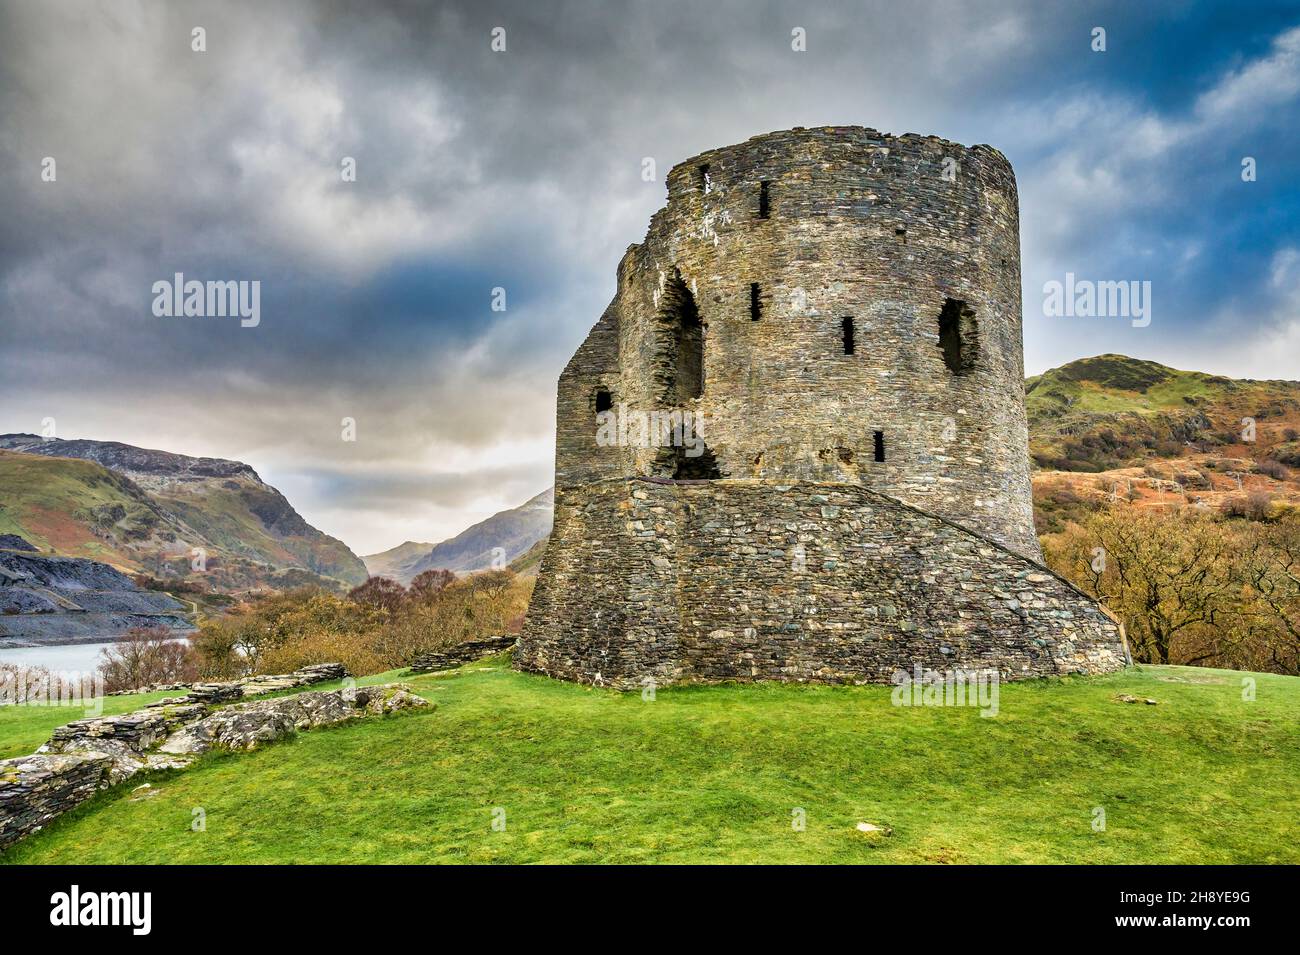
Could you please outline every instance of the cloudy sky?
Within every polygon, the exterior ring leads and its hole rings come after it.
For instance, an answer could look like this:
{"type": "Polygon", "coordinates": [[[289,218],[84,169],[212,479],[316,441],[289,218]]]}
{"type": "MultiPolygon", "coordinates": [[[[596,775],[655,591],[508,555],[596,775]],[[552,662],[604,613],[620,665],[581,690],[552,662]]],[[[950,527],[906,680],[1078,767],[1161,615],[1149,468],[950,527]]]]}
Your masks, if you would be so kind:
{"type": "Polygon", "coordinates": [[[59,438],[88,437],[248,461],[313,523],[365,554],[411,539],[436,541],[546,488],[551,481],[555,377],[614,292],[614,265],[664,200],[663,172],[692,153],[787,127],[856,124],[998,146],[1016,167],[1021,196],[1027,371],[1109,351],[1235,376],[1300,378],[1300,14],[1294,3],[997,3],[549,2],[173,2],[0,0],[0,431],[38,432],[53,417],[59,438]],[[152,285],[179,272],[191,278],[261,281],[261,324],[244,329],[237,319],[155,317],[152,285]],[[1044,316],[1043,285],[1070,272],[1082,278],[1152,282],[1152,323],[1044,316]],[[656,159],[659,182],[641,181],[643,157],[656,159]],[[356,419],[356,442],[341,440],[342,418],[356,419]],[[492,288],[506,288],[506,311],[492,311],[492,288]],[[356,182],[343,182],[342,158],[356,159],[356,182]],[[491,50],[493,28],[505,28],[506,52],[491,50]],[[793,28],[806,30],[806,52],[791,50],[793,28]],[[1243,158],[1255,159],[1256,181],[1242,181],[1243,158]],[[1093,51],[1093,28],[1105,28],[1106,51],[1093,51]],[[194,28],[205,30],[206,51],[192,49],[194,28]],[[45,157],[55,158],[55,181],[42,178],[45,157]]]}

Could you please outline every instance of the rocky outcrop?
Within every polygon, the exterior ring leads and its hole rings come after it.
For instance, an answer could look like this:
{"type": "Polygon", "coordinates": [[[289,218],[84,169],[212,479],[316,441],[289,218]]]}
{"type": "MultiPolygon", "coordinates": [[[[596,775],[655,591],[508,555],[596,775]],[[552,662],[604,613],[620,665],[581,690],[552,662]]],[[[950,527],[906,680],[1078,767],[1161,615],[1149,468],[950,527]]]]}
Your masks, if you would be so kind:
{"type": "Polygon", "coordinates": [[[186,723],[200,718],[207,713],[208,707],[201,702],[151,707],[130,713],[75,721],[56,729],[41,751],[47,753],[96,755],[108,758],[108,782],[120,782],[147,768],[173,768],[177,762],[166,757],[158,758],[148,752],[186,723]]]}
{"type": "Polygon", "coordinates": [[[415,673],[424,673],[448,670],[485,657],[506,651],[515,646],[518,637],[512,635],[502,635],[467,641],[436,651],[426,651],[416,654],[410,665],[410,670],[415,673]]]}
{"type": "MultiPolygon", "coordinates": [[[[0,850],[45,825],[50,820],[93,795],[96,791],[122,782],[144,770],[185,768],[195,756],[213,749],[247,750],[302,730],[433,706],[402,683],[381,686],[305,692],[284,697],[238,703],[217,709],[201,699],[163,700],[131,713],[78,720],[58,728],[35,755],[0,761],[0,850]]],[[[247,684],[209,684],[193,688],[201,696],[216,700],[229,692],[246,693],[251,685],[247,684]]],[[[313,669],[326,680],[343,671],[339,664],[325,664],[313,669]]],[[[270,681],[264,680],[256,691],[264,692],[270,681]]],[[[288,680],[304,671],[273,679],[288,680]]]]}
{"type": "Polygon", "coordinates": [[[223,459],[188,456],[164,451],[140,448],[118,442],[83,439],[66,440],[30,434],[0,434],[0,446],[15,451],[90,460],[139,482],[155,477],[179,480],[249,476],[256,478],[256,472],[245,463],[223,459]]]}
{"type": "Polygon", "coordinates": [[[5,549],[32,552],[37,552],[37,548],[32,545],[19,535],[11,534],[0,534],[0,549],[5,549]]]}

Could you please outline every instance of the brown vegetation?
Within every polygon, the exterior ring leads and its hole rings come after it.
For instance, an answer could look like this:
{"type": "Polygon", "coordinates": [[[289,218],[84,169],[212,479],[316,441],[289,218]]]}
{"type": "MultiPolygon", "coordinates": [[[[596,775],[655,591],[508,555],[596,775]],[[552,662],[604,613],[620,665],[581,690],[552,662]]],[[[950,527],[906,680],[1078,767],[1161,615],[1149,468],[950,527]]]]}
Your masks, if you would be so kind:
{"type": "Polygon", "coordinates": [[[533,584],[519,579],[510,570],[481,572],[461,579],[445,571],[430,571],[417,576],[409,589],[387,578],[374,578],[350,592],[346,598],[320,589],[304,589],[265,597],[244,605],[226,617],[204,623],[193,641],[204,676],[226,678],[253,673],[287,672],[312,663],[341,662],[358,676],[407,665],[416,652],[445,647],[470,639],[518,631],[533,584]]]}
{"type": "Polygon", "coordinates": [[[1048,564],[1108,606],[1125,623],[1134,658],[1140,662],[1190,664],[1300,675],[1300,517],[1293,512],[1278,513],[1266,501],[1247,499],[1243,515],[1247,520],[1234,520],[1192,507],[1160,512],[1117,504],[1070,522],[1063,532],[1043,538],[1048,564]]]}
{"type": "Polygon", "coordinates": [[[193,648],[172,630],[164,627],[132,629],[100,653],[101,661],[98,668],[104,679],[105,692],[130,690],[154,684],[188,682],[198,677],[198,663],[193,648]]]}

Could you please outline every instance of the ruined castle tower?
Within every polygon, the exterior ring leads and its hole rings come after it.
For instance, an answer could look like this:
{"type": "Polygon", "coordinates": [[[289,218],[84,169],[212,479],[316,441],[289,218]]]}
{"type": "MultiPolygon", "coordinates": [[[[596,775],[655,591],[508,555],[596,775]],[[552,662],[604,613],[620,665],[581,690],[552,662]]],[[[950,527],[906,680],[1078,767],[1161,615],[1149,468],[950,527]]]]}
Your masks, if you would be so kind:
{"type": "Polygon", "coordinates": [[[987,667],[1011,677],[1116,668],[1124,656],[1116,627],[1093,602],[1042,566],[1033,524],[1023,387],[1017,192],[1011,166],[997,150],[912,135],[893,137],[856,126],[777,132],[702,154],[675,167],[668,176],[668,204],[654,216],[644,243],[630,247],[619,264],[617,293],[559,378],[555,523],[516,658],[518,666],[566,678],[623,686],[688,679],[888,680],[897,669],[987,667]]]}

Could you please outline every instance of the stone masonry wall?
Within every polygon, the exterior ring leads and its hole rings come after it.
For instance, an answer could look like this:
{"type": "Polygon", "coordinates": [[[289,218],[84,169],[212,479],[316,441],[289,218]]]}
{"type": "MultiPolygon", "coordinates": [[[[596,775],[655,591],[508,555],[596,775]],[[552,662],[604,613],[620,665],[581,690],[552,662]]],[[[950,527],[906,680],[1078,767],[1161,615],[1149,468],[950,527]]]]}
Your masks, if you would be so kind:
{"type": "Polygon", "coordinates": [[[630,688],[652,679],[659,685],[684,680],[809,680],[839,682],[887,682],[896,670],[927,669],[997,669],[1004,679],[1117,670],[1125,664],[1118,627],[1093,601],[1044,567],[964,528],[855,484],[760,481],[660,482],[646,479],[616,479],[557,492],[555,532],[546,551],[515,666],[563,678],[630,688]]]}
{"type": "Polygon", "coordinates": [[[98,754],[39,754],[0,761],[0,851],[23,837],[41,829],[53,819],[84,801],[109,784],[109,774],[112,761],[108,755],[98,754]]]}
{"type": "Polygon", "coordinates": [[[518,639],[515,635],[499,635],[463,641],[436,651],[423,651],[415,654],[410,663],[409,668],[413,673],[427,673],[449,670],[494,654],[501,653],[513,647],[518,639]]]}
{"type": "Polygon", "coordinates": [[[962,524],[1034,559],[1042,556],[1033,528],[1023,391],[1017,189],[1011,167],[997,150],[915,135],[891,136],[858,126],[781,131],[701,154],[676,166],[668,176],[668,204],[654,216],[644,242],[630,247],[619,264],[615,298],[561,375],[558,398],[556,480],[559,489],[617,476],[674,477],[674,459],[655,448],[597,446],[595,414],[601,391],[618,411],[691,410],[705,414],[707,445],[721,477],[859,483],[962,524]],[[961,318],[960,361],[950,365],[940,333],[945,306],[961,318]],[[844,349],[844,320],[853,322],[853,354],[844,349]]]}

